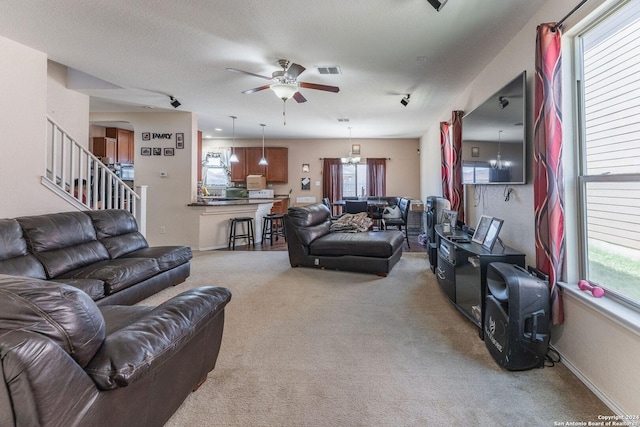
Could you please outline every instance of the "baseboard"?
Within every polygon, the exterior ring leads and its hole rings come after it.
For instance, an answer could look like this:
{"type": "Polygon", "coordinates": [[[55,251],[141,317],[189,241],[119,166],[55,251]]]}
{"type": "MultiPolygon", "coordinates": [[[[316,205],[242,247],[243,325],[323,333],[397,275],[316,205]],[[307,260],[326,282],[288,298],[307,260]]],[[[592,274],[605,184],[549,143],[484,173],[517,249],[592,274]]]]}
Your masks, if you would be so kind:
{"type": "Polygon", "coordinates": [[[582,382],[608,407],[617,415],[623,417],[630,415],[631,414],[625,414],[624,411],[601,390],[585,375],[567,358],[551,345],[550,347],[559,354],[561,362],[582,382]]]}

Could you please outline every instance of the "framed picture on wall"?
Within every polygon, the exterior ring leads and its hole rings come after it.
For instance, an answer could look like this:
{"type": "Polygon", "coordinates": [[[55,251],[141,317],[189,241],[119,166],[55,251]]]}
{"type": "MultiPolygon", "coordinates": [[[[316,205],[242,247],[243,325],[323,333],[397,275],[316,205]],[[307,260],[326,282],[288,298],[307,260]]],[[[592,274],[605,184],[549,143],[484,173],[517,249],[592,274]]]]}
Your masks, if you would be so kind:
{"type": "Polygon", "coordinates": [[[351,154],[354,155],[360,155],[361,153],[361,148],[360,144],[352,144],[352,149],[351,154]]]}
{"type": "Polygon", "coordinates": [[[472,147],[471,152],[472,157],[479,157],[479,147],[472,147]]]}
{"type": "Polygon", "coordinates": [[[151,156],[152,150],[151,152],[151,147],[142,147],[141,150],[141,155],[144,156],[151,156]]]}
{"type": "Polygon", "coordinates": [[[162,155],[162,149],[158,147],[154,147],[153,150],[153,154],[154,156],[158,156],[162,155]]]}
{"type": "Polygon", "coordinates": [[[164,155],[167,156],[174,156],[174,148],[164,148],[164,155]]]}
{"type": "Polygon", "coordinates": [[[305,173],[309,173],[310,171],[310,165],[305,163],[303,164],[302,165],[302,172],[305,173]]]}
{"type": "Polygon", "coordinates": [[[176,148],[179,149],[183,149],[184,147],[184,133],[176,133],[176,148]]]}

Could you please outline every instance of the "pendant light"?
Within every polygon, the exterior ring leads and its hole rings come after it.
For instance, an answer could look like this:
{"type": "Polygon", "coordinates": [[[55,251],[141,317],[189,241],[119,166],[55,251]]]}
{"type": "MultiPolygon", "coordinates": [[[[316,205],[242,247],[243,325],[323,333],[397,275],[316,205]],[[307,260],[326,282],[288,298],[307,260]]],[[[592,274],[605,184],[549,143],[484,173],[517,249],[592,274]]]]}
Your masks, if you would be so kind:
{"type": "Polygon", "coordinates": [[[236,116],[230,116],[233,120],[233,130],[232,149],[232,153],[230,157],[229,158],[229,162],[234,163],[239,162],[239,160],[236,154],[235,153],[235,122],[236,116]]]}
{"type": "Polygon", "coordinates": [[[260,127],[261,125],[263,130],[262,133],[262,157],[259,162],[258,164],[262,166],[267,166],[268,164],[267,160],[265,156],[265,149],[264,147],[265,139],[264,135],[265,129],[266,124],[260,124],[260,127]]]}

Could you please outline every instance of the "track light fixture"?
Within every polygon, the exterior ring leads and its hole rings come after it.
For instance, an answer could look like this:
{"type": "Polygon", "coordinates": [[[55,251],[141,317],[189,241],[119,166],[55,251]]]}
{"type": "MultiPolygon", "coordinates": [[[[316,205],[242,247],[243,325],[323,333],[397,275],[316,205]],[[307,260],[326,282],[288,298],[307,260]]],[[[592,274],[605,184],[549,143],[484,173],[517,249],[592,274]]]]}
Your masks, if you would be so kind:
{"type": "Polygon", "coordinates": [[[407,94],[406,96],[402,98],[401,103],[402,105],[406,107],[409,104],[410,100],[410,94],[407,94]]]}
{"type": "Polygon", "coordinates": [[[427,0],[438,12],[443,8],[447,1],[448,0],[441,0],[443,1],[435,0],[427,0]]]}
{"type": "Polygon", "coordinates": [[[501,95],[498,99],[500,109],[502,109],[506,108],[509,104],[509,103],[508,99],[502,96],[501,95]]]}
{"type": "Polygon", "coordinates": [[[170,103],[174,108],[178,108],[181,104],[175,97],[171,96],[170,97],[170,103]]]}

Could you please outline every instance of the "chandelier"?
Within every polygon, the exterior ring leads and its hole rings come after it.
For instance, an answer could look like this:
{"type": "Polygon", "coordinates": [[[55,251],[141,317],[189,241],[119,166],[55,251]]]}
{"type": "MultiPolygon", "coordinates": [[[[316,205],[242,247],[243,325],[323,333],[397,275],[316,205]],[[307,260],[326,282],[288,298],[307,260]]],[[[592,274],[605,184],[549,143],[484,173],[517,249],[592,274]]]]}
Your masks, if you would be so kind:
{"type": "MultiPolygon", "coordinates": [[[[351,150],[350,150],[347,157],[342,157],[340,161],[344,164],[358,164],[360,161],[362,159],[358,156],[352,156],[353,154],[351,150]]],[[[349,127],[349,146],[352,147],[351,140],[351,127],[349,127]]]]}
{"type": "Polygon", "coordinates": [[[503,161],[501,158],[501,135],[503,131],[499,129],[498,146],[498,151],[497,158],[495,159],[490,160],[490,164],[493,169],[501,170],[505,170],[509,168],[510,166],[510,162],[508,161],[503,161]]]}

